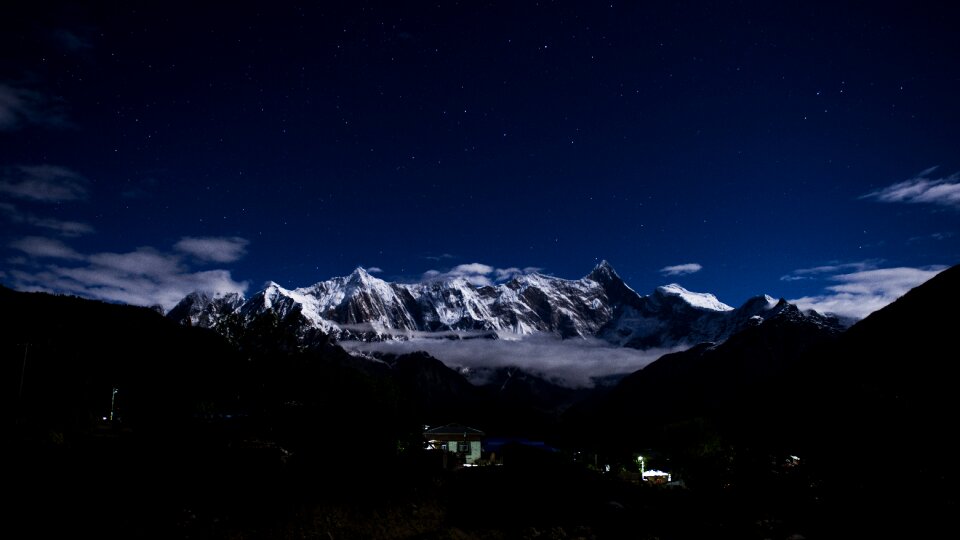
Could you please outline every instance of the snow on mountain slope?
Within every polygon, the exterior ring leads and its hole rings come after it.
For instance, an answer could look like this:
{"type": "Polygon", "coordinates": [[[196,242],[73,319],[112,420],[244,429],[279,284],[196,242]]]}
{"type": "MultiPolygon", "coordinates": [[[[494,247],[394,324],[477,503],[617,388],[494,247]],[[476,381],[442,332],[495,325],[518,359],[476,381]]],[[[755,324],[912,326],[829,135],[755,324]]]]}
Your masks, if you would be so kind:
{"type": "Polygon", "coordinates": [[[247,323],[269,311],[284,319],[298,313],[303,324],[341,340],[381,341],[424,337],[453,338],[485,337],[511,340],[542,332],[564,338],[599,337],[615,345],[644,349],[690,345],[705,341],[720,341],[744,327],[758,323],[775,311],[779,304],[769,296],[756,297],[735,309],[721,302],[712,294],[691,292],[676,284],[659,287],[649,296],[642,296],[626,285],[605,260],[583,279],[569,280],[535,273],[522,275],[499,285],[476,286],[461,278],[432,280],[420,283],[391,283],[372,276],[361,267],[345,277],[336,277],[304,288],[286,289],[272,282],[246,301],[236,295],[216,299],[202,293],[191,293],[167,315],[183,323],[215,328],[227,315],[234,314],[247,323]]]}
{"type": "Polygon", "coordinates": [[[657,291],[661,294],[668,296],[677,296],[692,306],[706,310],[717,311],[731,311],[735,309],[719,301],[713,294],[705,293],[697,293],[689,291],[679,285],[674,283],[658,287],[657,291]]]}
{"type": "Polygon", "coordinates": [[[600,330],[599,337],[618,345],[641,349],[690,345],[703,342],[718,342],[749,326],[761,323],[766,318],[773,315],[772,311],[779,302],[765,295],[752,298],[736,309],[721,302],[712,294],[691,292],[676,284],[658,287],[650,296],[638,296],[635,301],[619,305],[610,321],[600,330]]]}
{"type": "Polygon", "coordinates": [[[194,326],[212,328],[217,326],[225,315],[231,313],[242,305],[245,300],[239,293],[231,293],[224,295],[212,295],[208,293],[196,291],[190,294],[182,300],[166,315],[170,318],[194,326]]]}

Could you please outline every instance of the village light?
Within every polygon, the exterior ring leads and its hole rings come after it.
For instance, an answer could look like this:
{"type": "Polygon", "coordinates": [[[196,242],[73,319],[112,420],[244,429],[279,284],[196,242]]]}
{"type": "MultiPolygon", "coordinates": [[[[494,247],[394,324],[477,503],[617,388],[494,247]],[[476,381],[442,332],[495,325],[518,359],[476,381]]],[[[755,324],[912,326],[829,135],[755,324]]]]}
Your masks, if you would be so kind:
{"type": "Polygon", "coordinates": [[[636,459],[640,468],[641,474],[644,472],[645,463],[645,459],[642,455],[638,455],[636,459]]]}

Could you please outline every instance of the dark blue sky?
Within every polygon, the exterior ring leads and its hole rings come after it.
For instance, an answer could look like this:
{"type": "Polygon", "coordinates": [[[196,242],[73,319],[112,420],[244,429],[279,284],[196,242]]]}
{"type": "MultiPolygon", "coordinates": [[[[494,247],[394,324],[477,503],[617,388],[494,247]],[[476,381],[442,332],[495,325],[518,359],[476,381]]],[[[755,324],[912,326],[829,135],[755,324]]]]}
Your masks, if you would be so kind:
{"type": "Polygon", "coordinates": [[[189,287],[257,289],[268,279],[292,288],[350,272],[357,265],[379,268],[384,279],[418,279],[428,270],[465,272],[459,265],[478,262],[496,269],[533,267],[560,277],[582,277],[604,257],[641,293],[671,280],[737,305],[753,294],[768,293],[853,313],[856,306],[891,298],[960,258],[960,103],[960,15],[947,3],[868,4],[701,2],[646,6],[629,3],[351,3],[340,7],[275,4],[205,7],[43,4],[0,9],[0,282],[21,289],[53,290],[122,301],[166,303],[189,287]]]}

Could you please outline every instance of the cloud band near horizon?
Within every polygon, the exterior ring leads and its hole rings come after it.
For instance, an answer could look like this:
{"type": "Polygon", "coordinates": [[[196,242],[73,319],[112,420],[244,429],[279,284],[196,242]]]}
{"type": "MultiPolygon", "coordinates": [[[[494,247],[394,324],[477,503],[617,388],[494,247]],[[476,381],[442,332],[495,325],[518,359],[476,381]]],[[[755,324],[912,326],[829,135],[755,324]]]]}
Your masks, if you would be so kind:
{"type": "Polygon", "coordinates": [[[199,271],[191,267],[190,261],[209,262],[232,262],[242,257],[248,241],[237,237],[222,238],[208,237],[201,238],[185,237],[176,244],[173,251],[166,252],[150,247],[141,247],[126,253],[103,252],[88,254],[81,253],[59,240],[36,236],[17,239],[9,245],[27,256],[16,268],[8,272],[14,287],[21,290],[71,294],[87,298],[145,306],[159,305],[168,311],[189,293],[202,290],[217,295],[231,293],[245,294],[250,284],[246,281],[235,281],[227,269],[212,269],[199,271]],[[210,249],[198,257],[195,248],[205,247],[210,249]],[[194,259],[186,260],[185,255],[191,255],[194,259]]]}
{"type": "Polygon", "coordinates": [[[948,267],[941,265],[920,268],[900,267],[867,269],[827,276],[826,279],[836,284],[825,287],[824,294],[803,297],[789,300],[802,309],[812,309],[822,313],[827,313],[855,319],[861,319],[893,302],[911,289],[929,280],[948,267]]]}

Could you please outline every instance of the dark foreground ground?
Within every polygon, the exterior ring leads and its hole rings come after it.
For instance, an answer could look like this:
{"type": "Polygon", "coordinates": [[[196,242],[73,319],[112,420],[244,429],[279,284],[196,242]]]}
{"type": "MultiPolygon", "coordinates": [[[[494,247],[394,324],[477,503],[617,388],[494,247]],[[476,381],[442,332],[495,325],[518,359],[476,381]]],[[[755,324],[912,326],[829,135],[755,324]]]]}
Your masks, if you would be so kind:
{"type": "MultiPolygon", "coordinates": [[[[205,330],[178,326],[150,310],[1,290],[0,342],[3,444],[1,533],[4,538],[511,538],[957,538],[959,463],[955,456],[956,380],[960,377],[953,353],[957,317],[933,317],[944,298],[960,298],[960,273],[950,270],[844,333],[833,345],[799,361],[798,371],[757,386],[763,391],[732,392],[738,399],[699,412],[683,401],[674,407],[633,401],[653,389],[729,388],[702,374],[693,387],[689,380],[625,390],[631,400],[559,423],[544,422],[525,401],[483,401],[434,359],[420,358],[399,373],[372,370],[335,346],[301,349],[274,316],[232,342],[205,330]],[[576,462],[571,454],[517,447],[500,451],[504,466],[450,471],[421,448],[423,419],[453,414],[450,403],[467,395],[454,420],[483,428],[488,433],[542,437],[558,448],[580,448],[601,458],[576,462]],[[684,480],[685,489],[667,489],[624,481],[617,473],[635,466],[633,452],[659,449],[666,467],[684,480]],[[639,418],[634,412],[656,412],[656,405],[672,418],[639,418]],[[799,464],[784,466],[783,455],[800,453],[799,464]],[[111,425],[102,418],[114,409],[118,420],[111,425]]],[[[689,390],[695,404],[701,392],[689,390]]]]}
{"type": "MultiPolygon", "coordinates": [[[[742,486],[728,485],[675,488],[634,483],[570,460],[562,453],[520,447],[504,449],[504,466],[444,471],[434,455],[414,450],[389,459],[362,461],[351,459],[351,452],[335,452],[304,462],[266,441],[205,442],[195,439],[145,442],[132,433],[106,429],[67,446],[60,441],[19,437],[8,463],[5,486],[13,501],[7,527],[19,537],[47,537],[91,535],[100,538],[273,538],[372,539],[417,538],[429,539],[568,538],[823,538],[844,536],[847,531],[869,532],[883,529],[884,514],[851,507],[842,516],[823,502],[819,489],[801,469],[771,476],[763,485],[742,486]]],[[[347,449],[357,441],[333,441],[347,449]]]]}

